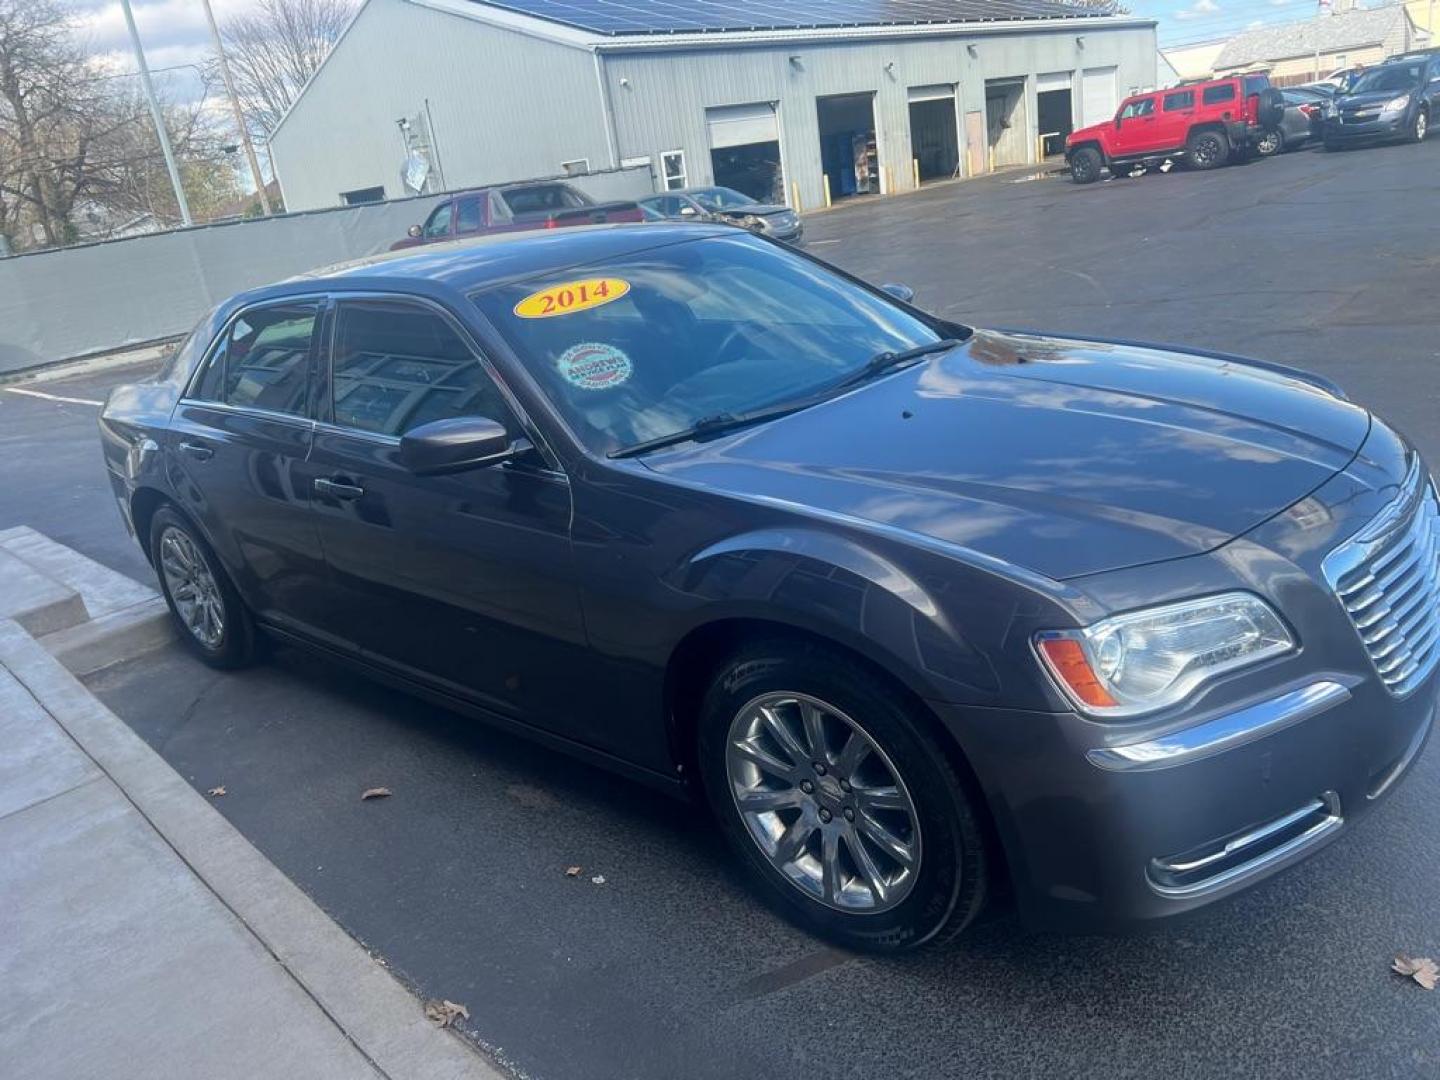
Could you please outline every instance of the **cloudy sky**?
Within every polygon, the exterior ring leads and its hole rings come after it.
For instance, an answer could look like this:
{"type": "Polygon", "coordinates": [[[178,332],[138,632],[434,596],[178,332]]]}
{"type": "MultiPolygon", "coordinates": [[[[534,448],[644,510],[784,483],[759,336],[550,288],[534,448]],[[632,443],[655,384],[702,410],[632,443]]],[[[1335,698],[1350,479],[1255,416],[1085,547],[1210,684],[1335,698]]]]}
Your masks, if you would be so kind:
{"type": "MultiPolygon", "coordinates": [[[[149,66],[177,95],[190,95],[197,84],[193,69],[185,66],[200,63],[211,51],[208,29],[200,0],[132,0],[132,7],[149,66]]],[[[75,13],[78,22],[97,52],[111,54],[117,70],[134,71],[135,63],[119,0],[60,0],[75,13]]],[[[226,16],[252,8],[255,0],[211,0],[216,16],[223,24],[226,16]]]]}

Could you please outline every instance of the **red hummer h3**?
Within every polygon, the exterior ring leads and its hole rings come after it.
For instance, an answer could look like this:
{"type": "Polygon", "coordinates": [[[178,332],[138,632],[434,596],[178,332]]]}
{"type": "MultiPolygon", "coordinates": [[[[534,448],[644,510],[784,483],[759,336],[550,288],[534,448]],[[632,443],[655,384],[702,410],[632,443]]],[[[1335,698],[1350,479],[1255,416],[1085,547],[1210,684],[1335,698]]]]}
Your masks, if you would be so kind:
{"type": "Polygon", "coordinates": [[[1113,120],[1078,130],[1067,136],[1065,154],[1074,182],[1084,184],[1098,180],[1102,166],[1108,166],[1115,177],[1129,176],[1135,166],[1155,164],[1175,158],[1197,169],[1210,169],[1247,156],[1264,130],[1278,126],[1285,106],[1280,92],[1270,86],[1268,75],[1256,74],[1210,80],[1126,97],[1113,120]]]}

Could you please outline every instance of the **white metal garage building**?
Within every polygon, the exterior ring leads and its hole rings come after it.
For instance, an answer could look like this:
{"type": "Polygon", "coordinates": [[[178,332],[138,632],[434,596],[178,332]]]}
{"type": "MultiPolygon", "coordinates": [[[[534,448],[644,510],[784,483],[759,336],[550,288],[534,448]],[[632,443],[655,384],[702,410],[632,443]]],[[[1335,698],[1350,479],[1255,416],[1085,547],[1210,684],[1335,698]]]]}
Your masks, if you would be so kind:
{"type": "Polygon", "coordinates": [[[1094,13],[1055,0],[506,0],[368,0],[271,139],[271,153],[288,208],[298,210],[534,177],[647,165],[657,188],[722,183],[762,198],[812,208],[831,198],[905,191],[919,182],[980,173],[1057,152],[1070,128],[1110,118],[1123,95],[1155,81],[1156,45],[1154,20],[1094,13]]]}

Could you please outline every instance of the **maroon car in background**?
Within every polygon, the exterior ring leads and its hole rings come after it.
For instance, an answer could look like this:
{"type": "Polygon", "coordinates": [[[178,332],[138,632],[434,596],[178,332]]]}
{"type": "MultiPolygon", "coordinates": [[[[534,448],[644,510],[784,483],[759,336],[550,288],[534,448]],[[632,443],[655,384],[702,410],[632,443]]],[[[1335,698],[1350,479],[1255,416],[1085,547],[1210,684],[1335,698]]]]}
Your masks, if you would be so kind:
{"type": "Polygon", "coordinates": [[[646,220],[642,211],[633,200],[597,203],[583,192],[564,182],[544,181],[473,190],[456,194],[435,207],[423,225],[411,226],[407,236],[391,246],[393,250],[487,234],[613,222],[637,222],[646,220]]]}

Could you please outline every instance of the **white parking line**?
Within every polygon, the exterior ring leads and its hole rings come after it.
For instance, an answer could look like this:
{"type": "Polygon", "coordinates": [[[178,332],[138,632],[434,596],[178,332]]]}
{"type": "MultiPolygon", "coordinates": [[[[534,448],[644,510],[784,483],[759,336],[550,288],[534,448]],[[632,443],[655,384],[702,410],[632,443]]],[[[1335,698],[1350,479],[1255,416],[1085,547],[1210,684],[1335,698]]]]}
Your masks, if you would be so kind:
{"type": "Polygon", "coordinates": [[[49,394],[41,391],[12,387],[0,388],[5,392],[27,396],[64,403],[69,403],[99,407],[103,405],[103,401],[49,394]]]}

